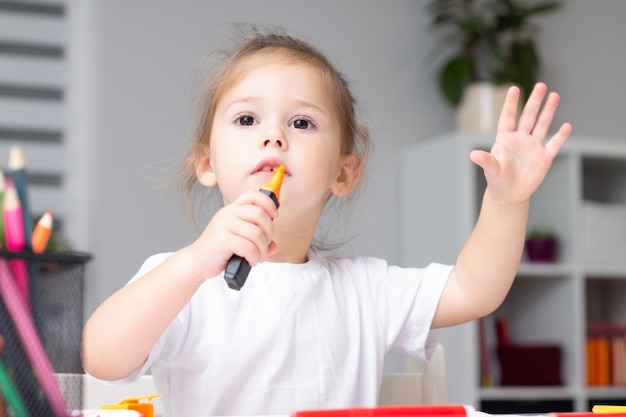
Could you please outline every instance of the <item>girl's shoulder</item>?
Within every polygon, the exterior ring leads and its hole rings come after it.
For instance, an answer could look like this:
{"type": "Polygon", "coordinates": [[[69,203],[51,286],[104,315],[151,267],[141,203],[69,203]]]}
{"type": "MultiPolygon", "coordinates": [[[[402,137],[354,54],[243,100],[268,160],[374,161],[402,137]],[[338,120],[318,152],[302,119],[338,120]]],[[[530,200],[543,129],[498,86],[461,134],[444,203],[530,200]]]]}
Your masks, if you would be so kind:
{"type": "Polygon", "coordinates": [[[152,255],[147,258],[143,263],[135,275],[130,279],[129,283],[137,279],[146,274],[157,267],[169,257],[174,253],[172,252],[168,252],[162,253],[152,255]]]}

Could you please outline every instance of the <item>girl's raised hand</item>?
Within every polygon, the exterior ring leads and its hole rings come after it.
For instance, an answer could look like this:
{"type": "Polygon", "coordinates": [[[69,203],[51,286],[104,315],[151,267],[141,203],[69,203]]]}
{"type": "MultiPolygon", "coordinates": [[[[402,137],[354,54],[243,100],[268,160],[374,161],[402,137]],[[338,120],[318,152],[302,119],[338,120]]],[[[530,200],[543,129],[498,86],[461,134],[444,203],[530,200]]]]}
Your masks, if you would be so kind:
{"type": "Polygon", "coordinates": [[[570,123],[564,123],[549,140],[545,141],[560,99],[558,94],[553,92],[549,94],[542,109],[542,103],[547,91],[547,86],[542,83],[537,83],[524,107],[518,122],[517,111],[520,89],[512,86],[508,91],[498,124],[496,139],[490,151],[475,150],[470,153],[470,159],[484,170],[488,186],[493,193],[505,201],[515,203],[529,199],[542,182],[554,159],[572,131],[570,123]]]}

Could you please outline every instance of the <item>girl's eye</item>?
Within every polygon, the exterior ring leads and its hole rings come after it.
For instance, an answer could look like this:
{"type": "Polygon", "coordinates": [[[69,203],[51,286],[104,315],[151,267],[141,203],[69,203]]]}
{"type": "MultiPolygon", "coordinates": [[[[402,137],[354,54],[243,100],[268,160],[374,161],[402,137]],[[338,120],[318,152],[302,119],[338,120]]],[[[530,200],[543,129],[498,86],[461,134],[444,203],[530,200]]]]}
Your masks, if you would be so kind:
{"type": "Polygon", "coordinates": [[[292,122],[291,126],[296,129],[310,129],[314,127],[313,123],[308,120],[304,119],[296,119],[296,120],[292,122]]]}
{"type": "Polygon", "coordinates": [[[242,126],[251,126],[255,124],[255,120],[253,116],[248,115],[244,115],[239,117],[236,119],[236,124],[242,126]]]}

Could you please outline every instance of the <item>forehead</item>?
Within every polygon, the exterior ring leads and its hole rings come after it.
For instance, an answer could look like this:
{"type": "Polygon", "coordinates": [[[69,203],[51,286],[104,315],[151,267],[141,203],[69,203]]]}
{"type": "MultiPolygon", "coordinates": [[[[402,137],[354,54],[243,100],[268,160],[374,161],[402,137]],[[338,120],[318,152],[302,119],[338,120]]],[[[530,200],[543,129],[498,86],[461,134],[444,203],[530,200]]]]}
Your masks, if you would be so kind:
{"type": "Polygon", "coordinates": [[[322,65],[313,60],[291,55],[281,50],[275,50],[256,53],[240,59],[231,66],[230,75],[223,84],[217,98],[219,100],[226,94],[245,83],[254,86],[254,82],[258,82],[264,79],[274,79],[304,83],[301,87],[311,87],[319,90],[318,92],[326,95],[328,99],[332,100],[334,105],[339,104],[328,72],[322,65]]]}

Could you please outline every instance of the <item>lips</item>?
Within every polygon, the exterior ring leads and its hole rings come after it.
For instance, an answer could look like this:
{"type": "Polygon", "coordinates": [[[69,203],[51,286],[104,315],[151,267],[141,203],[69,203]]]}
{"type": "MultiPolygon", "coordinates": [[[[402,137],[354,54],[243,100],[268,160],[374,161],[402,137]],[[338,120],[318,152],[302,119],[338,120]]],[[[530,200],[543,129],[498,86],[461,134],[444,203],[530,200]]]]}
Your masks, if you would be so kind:
{"type": "Polygon", "coordinates": [[[282,161],[276,158],[272,158],[270,159],[266,159],[260,162],[255,168],[253,172],[253,173],[266,172],[271,173],[281,165],[284,165],[282,161]]]}

